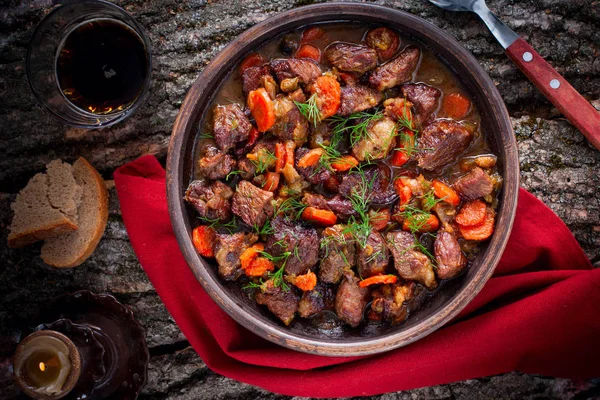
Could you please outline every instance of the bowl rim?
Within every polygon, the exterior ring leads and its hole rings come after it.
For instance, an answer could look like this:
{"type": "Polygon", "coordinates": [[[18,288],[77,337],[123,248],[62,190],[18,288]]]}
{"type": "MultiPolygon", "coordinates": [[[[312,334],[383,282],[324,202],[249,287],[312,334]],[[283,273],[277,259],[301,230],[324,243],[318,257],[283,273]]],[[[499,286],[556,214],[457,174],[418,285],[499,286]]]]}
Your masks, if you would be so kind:
{"type": "MultiPolygon", "coordinates": [[[[456,316],[479,292],[493,273],[507,244],[516,212],[519,184],[519,169],[516,141],[508,112],[500,94],[491,79],[479,64],[475,57],[447,33],[420,17],[393,8],[370,4],[332,2],[299,7],[277,14],[246,30],[233,40],[207,65],[188,91],[174,124],[168,150],[167,165],[167,196],[170,218],[180,248],[188,265],[202,286],[216,303],[236,321],[254,333],[272,342],[294,350],[314,354],[332,356],[362,356],[384,352],[407,345],[439,329],[456,316]],[[432,313],[414,326],[400,332],[351,340],[345,339],[340,340],[307,338],[273,322],[265,323],[255,319],[237,303],[207,270],[210,266],[204,262],[194,249],[189,229],[186,225],[185,208],[182,194],[185,189],[183,185],[184,145],[189,136],[184,133],[194,131],[193,125],[196,121],[192,118],[196,104],[221,65],[228,65],[227,73],[249,52],[285,31],[317,23],[358,20],[359,17],[386,20],[380,22],[392,26],[400,26],[399,19],[407,27],[432,41],[445,43],[470,71],[472,78],[486,95],[481,101],[489,103],[500,129],[501,145],[498,150],[504,152],[505,175],[510,174],[510,180],[506,175],[501,196],[501,212],[496,223],[496,231],[482,257],[478,272],[436,313],[432,313]]],[[[453,65],[447,60],[443,60],[448,67],[453,65]]]]}

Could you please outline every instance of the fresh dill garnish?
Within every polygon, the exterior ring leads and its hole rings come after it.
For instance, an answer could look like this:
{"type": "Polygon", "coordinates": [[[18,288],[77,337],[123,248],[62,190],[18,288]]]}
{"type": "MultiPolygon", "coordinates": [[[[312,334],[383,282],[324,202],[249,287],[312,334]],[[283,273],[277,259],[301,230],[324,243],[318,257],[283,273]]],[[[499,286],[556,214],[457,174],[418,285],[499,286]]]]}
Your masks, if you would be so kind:
{"type": "Polygon", "coordinates": [[[202,132],[204,133],[200,133],[199,138],[202,139],[213,139],[215,138],[213,133],[209,132],[202,132]]]}
{"type": "Polygon", "coordinates": [[[315,128],[321,120],[321,114],[316,102],[317,98],[316,93],[315,93],[304,103],[299,102],[295,101],[294,102],[298,109],[301,114],[311,123],[312,123],[315,128]]]}
{"type": "Polygon", "coordinates": [[[353,146],[362,140],[370,137],[370,133],[367,129],[372,122],[382,119],[384,115],[380,110],[372,114],[363,111],[359,112],[353,113],[345,117],[334,115],[330,119],[334,124],[333,129],[333,133],[339,132],[344,133],[349,133],[350,145],[353,146]]]}
{"type": "Polygon", "coordinates": [[[398,115],[396,114],[398,118],[397,122],[397,126],[400,128],[405,128],[417,133],[417,130],[413,122],[412,114],[411,113],[407,105],[407,102],[405,98],[404,105],[404,106],[402,115],[398,115]]]}
{"type": "Polygon", "coordinates": [[[440,199],[436,198],[433,189],[429,189],[422,197],[421,195],[421,204],[423,208],[425,211],[429,211],[438,203],[443,201],[445,197],[440,199]]]}
{"type": "Polygon", "coordinates": [[[372,229],[368,212],[371,195],[378,172],[375,172],[370,179],[366,176],[366,171],[359,165],[352,174],[358,174],[360,178],[359,182],[352,190],[349,199],[358,216],[351,216],[346,227],[342,233],[345,234],[351,234],[363,249],[366,246],[366,242],[370,234],[372,229]]]}
{"type": "Polygon", "coordinates": [[[302,213],[307,206],[307,205],[293,197],[290,197],[279,204],[275,211],[274,215],[283,214],[287,215],[292,214],[294,219],[296,220],[300,219],[302,213]]]}
{"type": "Polygon", "coordinates": [[[202,216],[198,216],[198,219],[204,224],[214,229],[222,228],[225,229],[231,233],[235,232],[238,228],[238,222],[235,214],[230,221],[225,222],[217,218],[213,219],[202,216]]]}
{"type": "Polygon", "coordinates": [[[226,175],[225,180],[228,181],[229,181],[230,178],[236,175],[243,173],[245,171],[239,170],[233,170],[226,175]]]}
{"type": "MultiPolygon", "coordinates": [[[[256,169],[255,174],[261,174],[267,171],[277,160],[277,158],[274,153],[267,149],[262,148],[257,154],[253,155],[253,158],[249,158],[254,165],[256,169]]],[[[247,157],[250,155],[248,153],[247,157]]]]}
{"type": "Polygon", "coordinates": [[[290,288],[286,283],[283,277],[284,270],[285,268],[285,264],[284,264],[274,273],[273,274],[269,274],[269,279],[271,279],[275,287],[280,287],[286,292],[290,290],[290,288]]]}
{"type": "Polygon", "coordinates": [[[258,234],[256,235],[263,236],[270,235],[274,233],[274,229],[273,229],[269,220],[268,220],[261,226],[259,226],[259,225],[255,223],[252,227],[252,229],[253,233],[258,234]]]}
{"type": "Polygon", "coordinates": [[[313,174],[316,174],[324,168],[333,171],[331,164],[339,161],[342,155],[338,147],[343,138],[343,131],[334,131],[329,141],[329,144],[318,143],[320,147],[326,151],[321,155],[318,165],[315,169],[313,174]]]}
{"type": "Polygon", "coordinates": [[[260,280],[260,284],[258,284],[252,281],[249,281],[247,285],[242,286],[243,291],[244,290],[249,289],[260,289],[262,290],[264,283],[262,279],[260,280]]]}

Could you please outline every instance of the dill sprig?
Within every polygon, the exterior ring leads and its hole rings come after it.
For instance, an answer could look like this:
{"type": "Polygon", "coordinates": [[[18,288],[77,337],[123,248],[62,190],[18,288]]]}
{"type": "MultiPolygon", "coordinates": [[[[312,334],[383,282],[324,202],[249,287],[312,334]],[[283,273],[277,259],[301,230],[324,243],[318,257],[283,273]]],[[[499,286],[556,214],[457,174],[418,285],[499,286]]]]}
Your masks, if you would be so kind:
{"type": "Polygon", "coordinates": [[[216,230],[216,229],[221,228],[226,229],[229,233],[233,233],[239,228],[237,219],[235,214],[230,221],[224,222],[217,218],[213,219],[202,216],[198,216],[198,219],[204,224],[216,230]]]}
{"type": "Polygon", "coordinates": [[[336,132],[345,133],[349,133],[350,145],[353,146],[362,140],[370,137],[370,134],[367,129],[372,122],[383,118],[384,114],[378,110],[372,114],[364,111],[353,113],[345,117],[334,115],[329,119],[334,123],[333,130],[334,135],[336,132]]]}
{"type": "Polygon", "coordinates": [[[256,158],[249,158],[256,168],[256,174],[261,174],[267,171],[277,160],[277,158],[274,153],[267,149],[262,148],[256,155],[256,158]]]}
{"type": "Polygon", "coordinates": [[[204,132],[199,134],[199,139],[213,139],[215,138],[213,133],[209,132],[204,132]]]}
{"type": "Polygon", "coordinates": [[[372,229],[368,212],[369,205],[373,187],[377,176],[377,172],[374,173],[372,178],[368,178],[364,169],[360,166],[352,173],[360,175],[360,179],[357,185],[351,192],[349,199],[354,209],[359,217],[351,216],[348,221],[347,227],[343,230],[342,234],[351,234],[354,238],[363,248],[366,247],[366,242],[370,234],[372,229]]]}
{"type": "Polygon", "coordinates": [[[296,198],[290,197],[279,204],[275,211],[274,215],[282,214],[287,215],[292,214],[295,220],[299,220],[303,212],[307,205],[303,203],[296,198]]]}
{"type": "Polygon", "coordinates": [[[316,102],[317,98],[316,93],[315,93],[304,103],[299,102],[295,101],[294,102],[297,107],[299,111],[308,121],[312,123],[315,128],[321,120],[321,115],[320,111],[316,102]]]}
{"type": "Polygon", "coordinates": [[[236,175],[238,175],[244,172],[245,171],[239,170],[233,170],[226,175],[225,180],[228,181],[230,180],[230,178],[236,175]]]}
{"type": "Polygon", "coordinates": [[[252,227],[252,229],[253,233],[258,234],[256,235],[263,236],[270,235],[274,233],[274,229],[273,229],[269,220],[268,220],[261,226],[259,226],[259,225],[255,223],[252,227]]]}

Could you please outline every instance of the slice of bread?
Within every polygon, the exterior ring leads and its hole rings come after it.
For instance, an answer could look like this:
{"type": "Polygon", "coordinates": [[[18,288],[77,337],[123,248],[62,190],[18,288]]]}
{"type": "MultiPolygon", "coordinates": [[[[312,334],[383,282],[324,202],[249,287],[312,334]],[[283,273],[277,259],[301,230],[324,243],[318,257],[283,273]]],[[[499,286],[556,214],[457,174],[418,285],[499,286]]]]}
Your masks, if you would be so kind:
{"type": "Polygon", "coordinates": [[[81,198],[82,190],[75,180],[72,166],[59,160],[54,160],[47,165],[47,172],[35,175],[18,195],[15,201],[11,206],[14,212],[14,216],[11,225],[8,241],[10,247],[22,247],[43,239],[76,230],[78,226],[77,219],[77,208],[81,198]]]}
{"type": "Polygon", "coordinates": [[[108,193],[104,181],[98,172],[83,158],[79,158],[73,165],[73,175],[77,183],[83,190],[81,200],[77,209],[79,228],[75,231],[64,234],[47,239],[41,248],[41,256],[45,263],[55,267],[68,268],[80,265],[92,254],[99,242],[106,227],[108,216],[108,193]]]}

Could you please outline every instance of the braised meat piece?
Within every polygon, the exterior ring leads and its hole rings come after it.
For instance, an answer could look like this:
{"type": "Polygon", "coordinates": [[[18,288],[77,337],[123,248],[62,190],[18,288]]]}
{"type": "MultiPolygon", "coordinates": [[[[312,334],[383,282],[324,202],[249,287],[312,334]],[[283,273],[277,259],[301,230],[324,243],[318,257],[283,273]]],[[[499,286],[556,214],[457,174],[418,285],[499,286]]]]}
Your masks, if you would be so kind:
{"type": "Polygon", "coordinates": [[[278,59],[271,61],[270,66],[274,72],[279,82],[281,82],[285,79],[299,78],[299,83],[309,84],[322,74],[321,69],[318,63],[311,59],[302,59],[290,58],[288,59],[278,59]]]}
{"type": "Polygon", "coordinates": [[[458,275],[463,271],[467,264],[467,260],[463,254],[460,246],[454,234],[444,231],[438,231],[434,246],[434,253],[437,263],[437,275],[439,279],[449,279],[458,275]]]}
{"type": "Polygon", "coordinates": [[[434,205],[432,209],[436,214],[442,225],[443,229],[449,232],[453,232],[454,228],[452,227],[452,223],[456,215],[456,208],[449,204],[445,202],[439,202],[434,205]]]}
{"type": "Polygon", "coordinates": [[[309,129],[309,123],[299,111],[294,101],[302,102],[306,99],[301,89],[287,96],[279,95],[274,101],[275,123],[269,131],[278,137],[282,140],[293,140],[298,147],[302,146],[307,141],[309,129]]]}
{"type": "Polygon", "coordinates": [[[306,205],[320,209],[334,212],[340,220],[347,220],[350,216],[357,215],[356,211],[353,206],[351,201],[339,195],[337,195],[331,198],[327,198],[322,195],[309,192],[305,192],[302,201],[306,205]]]}
{"type": "Polygon", "coordinates": [[[220,150],[227,152],[238,143],[246,140],[251,129],[252,125],[238,104],[217,105],[214,109],[214,120],[213,131],[216,143],[220,150]]]}
{"type": "Polygon", "coordinates": [[[247,68],[243,71],[242,76],[242,85],[244,96],[247,97],[249,92],[257,89],[262,86],[261,81],[264,77],[272,77],[272,71],[269,65],[264,65],[260,66],[256,66],[247,68]]]}
{"type": "Polygon", "coordinates": [[[234,234],[217,234],[215,242],[215,258],[218,264],[218,271],[220,276],[226,280],[235,280],[242,274],[240,256],[243,252],[257,241],[256,235],[246,234],[239,232],[234,234]]]}
{"type": "Polygon", "coordinates": [[[339,282],[342,276],[344,270],[352,268],[356,263],[356,246],[351,234],[344,233],[345,225],[338,224],[325,229],[320,243],[321,255],[321,260],[319,274],[319,281],[322,282],[335,284],[339,282]]]}
{"type": "Polygon", "coordinates": [[[385,158],[395,145],[396,129],[396,124],[392,119],[387,116],[370,122],[367,127],[368,135],[353,146],[352,153],[359,161],[370,161],[385,158]]]}
{"type": "Polygon", "coordinates": [[[335,301],[335,293],[332,287],[319,282],[313,290],[304,292],[298,304],[298,312],[301,317],[306,318],[313,316],[327,309],[333,309],[335,301]]]}
{"type": "Polygon", "coordinates": [[[405,303],[411,300],[415,294],[416,290],[416,286],[412,281],[404,284],[399,284],[383,285],[372,292],[373,300],[371,304],[371,310],[367,313],[370,320],[384,320],[392,325],[396,325],[405,321],[408,315],[408,309],[405,303]]]}
{"type": "Polygon", "coordinates": [[[355,72],[362,74],[376,67],[378,60],[377,52],[369,47],[364,45],[340,42],[336,42],[327,47],[324,54],[326,59],[336,68],[343,71],[355,72]]]}
{"type": "Polygon", "coordinates": [[[220,151],[216,146],[214,141],[208,140],[201,144],[197,166],[198,172],[204,177],[212,180],[223,179],[232,171],[236,164],[235,160],[232,156],[220,151]]]}
{"type": "Polygon", "coordinates": [[[304,147],[298,147],[295,152],[295,168],[302,177],[307,181],[312,184],[316,185],[324,182],[330,178],[333,174],[327,167],[323,165],[318,162],[315,165],[307,167],[298,167],[297,163],[303,156],[307,154],[310,150],[304,147]]]}
{"type": "Polygon", "coordinates": [[[472,139],[472,134],[460,124],[451,120],[443,120],[439,119],[432,122],[423,129],[418,140],[418,147],[422,150],[417,154],[418,166],[427,170],[432,171],[443,167],[452,162],[457,160],[459,155],[468,147],[472,139]]]}
{"type": "Polygon", "coordinates": [[[390,255],[382,235],[373,229],[367,238],[365,247],[363,248],[359,245],[357,245],[358,251],[357,263],[359,276],[363,279],[379,274],[384,274],[389,263],[390,255]]]}
{"type": "Polygon", "coordinates": [[[364,173],[364,180],[360,173],[352,172],[344,176],[339,188],[339,193],[348,199],[354,191],[359,194],[366,184],[366,193],[369,197],[369,201],[374,205],[382,206],[391,204],[399,198],[390,179],[390,171],[385,167],[381,165],[377,167],[366,169],[364,173]]]}
{"type": "Polygon", "coordinates": [[[276,216],[271,223],[274,233],[270,235],[265,247],[265,251],[276,257],[280,256],[286,252],[290,253],[285,263],[285,270],[286,274],[301,275],[309,271],[318,261],[319,243],[319,238],[315,229],[311,227],[305,227],[288,219],[281,216],[276,216]]]}
{"type": "Polygon", "coordinates": [[[363,319],[363,315],[369,299],[369,289],[359,287],[359,280],[351,270],[345,270],[342,280],[338,287],[335,300],[335,309],[338,316],[341,320],[353,327],[357,327],[363,319]]]}
{"type": "Polygon", "coordinates": [[[480,168],[476,167],[465,175],[459,178],[453,183],[453,187],[457,190],[460,196],[464,200],[474,200],[491,194],[493,190],[493,183],[491,177],[480,168]]]}
{"type": "Polygon", "coordinates": [[[215,219],[223,221],[230,219],[231,215],[231,198],[234,194],[232,189],[220,181],[216,181],[210,184],[203,180],[194,180],[189,185],[185,194],[184,200],[193,206],[200,216],[210,219],[215,219]]]}
{"type": "Polygon", "coordinates": [[[414,104],[416,121],[422,123],[428,119],[431,114],[435,111],[438,106],[438,100],[441,95],[441,91],[433,87],[423,83],[408,83],[401,86],[401,90],[406,99],[414,104]]]}
{"type": "Polygon", "coordinates": [[[274,212],[273,192],[263,190],[255,186],[248,181],[242,180],[238,185],[232,200],[232,208],[233,213],[241,218],[248,226],[263,226],[267,219],[272,217],[274,212]]]}
{"type": "Polygon", "coordinates": [[[434,289],[437,285],[432,264],[428,257],[424,254],[416,249],[415,237],[410,233],[403,231],[395,231],[386,234],[387,244],[394,258],[394,265],[400,276],[405,279],[417,281],[425,286],[429,289],[434,289]]]}
{"type": "Polygon", "coordinates": [[[349,86],[345,86],[341,88],[341,102],[337,114],[345,116],[372,108],[379,104],[383,99],[381,92],[363,85],[351,85],[349,86]]]}
{"type": "Polygon", "coordinates": [[[269,310],[287,326],[292,322],[298,309],[299,298],[293,290],[293,289],[286,291],[280,287],[276,287],[272,279],[269,279],[264,285],[263,289],[255,295],[255,299],[258,304],[265,305],[267,306],[269,310]]]}
{"type": "Polygon", "coordinates": [[[376,68],[369,78],[369,83],[378,90],[382,91],[411,80],[412,74],[416,68],[420,58],[420,51],[418,48],[409,46],[395,58],[383,65],[376,68]]]}

